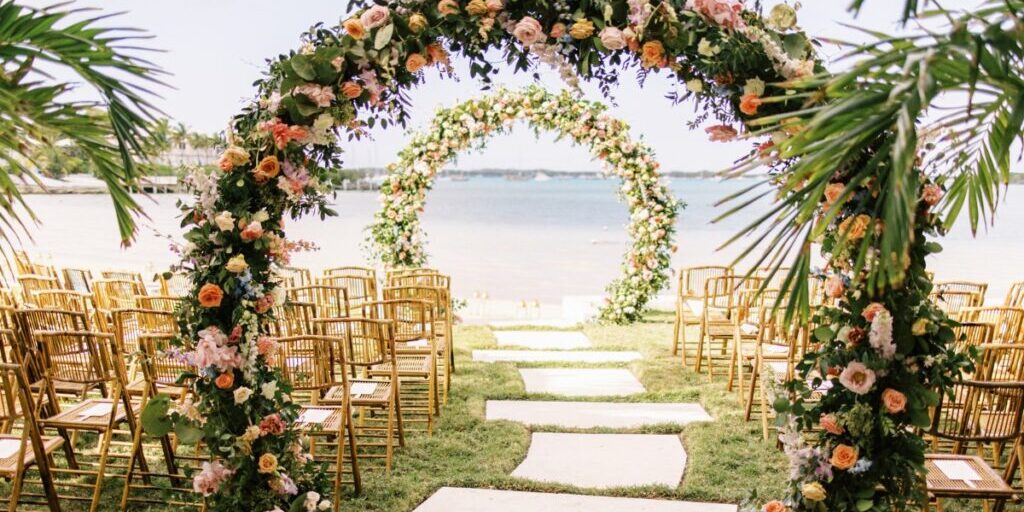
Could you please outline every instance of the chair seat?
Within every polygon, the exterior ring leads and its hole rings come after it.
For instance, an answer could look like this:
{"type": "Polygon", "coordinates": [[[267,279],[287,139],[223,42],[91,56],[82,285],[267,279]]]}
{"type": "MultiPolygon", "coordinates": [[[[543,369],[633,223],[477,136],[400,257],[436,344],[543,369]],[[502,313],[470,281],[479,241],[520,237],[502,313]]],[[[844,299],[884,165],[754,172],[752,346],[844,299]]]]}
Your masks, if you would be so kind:
{"type": "MultiPolygon", "coordinates": [[[[17,453],[15,453],[0,459],[0,474],[7,476],[13,476],[17,470],[17,453]]],[[[63,439],[58,436],[43,436],[42,440],[44,452],[49,455],[63,444],[63,439]]],[[[34,463],[36,459],[35,454],[30,442],[26,440],[26,444],[23,456],[24,467],[26,467],[34,463]]],[[[22,440],[20,435],[6,434],[0,434],[0,442],[7,443],[14,441],[20,444],[22,440]]]]}
{"type": "MultiPolygon", "coordinates": [[[[706,335],[713,338],[731,338],[735,336],[737,329],[735,325],[730,322],[713,322],[707,324],[705,331],[706,335]]],[[[752,339],[756,338],[758,329],[757,325],[744,323],[739,326],[739,334],[741,338],[748,339],[752,339]]]]}
{"type": "MultiPolygon", "coordinates": [[[[432,358],[429,354],[423,355],[400,354],[396,357],[398,366],[397,373],[401,376],[421,376],[425,377],[430,375],[432,358]]],[[[387,376],[391,374],[392,366],[390,362],[388,362],[372,367],[368,372],[371,377],[378,376],[387,376]]]]}
{"type": "MultiPolygon", "coordinates": [[[[180,398],[185,391],[184,387],[171,384],[166,384],[157,382],[157,392],[166,394],[171,396],[172,399],[180,398]]],[[[144,378],[138,378],[127,386],[125,389],[131,396],[141,396],[145,389],[147,384],[144,378]]]]}
{"type": "MultiPolygon", "coordinates": [[[[88,399],[75,404],[66,406],[62,405],[60,413],[40,421],[41,427],[58,428],[83,429],[101,431],[105,430],[110,422],[110,410],[113,404],[112,399],[88,399]],[[99,412],[105,405],[107,412],[99,412]]],[[[123,403],[119,402],[114,420],[115,425],[125,420],[127,416],[123,403]]],[[[140,407],[140,400],[131,400],[133,411],[138,411],[140,407]]]]}
{"type": "Polygon", "coordinates": [[[302,406],[299,416],[295,423],[305,431],[322,431],[328,433],[334,433],[338,432],[343,424],[344,413],[342,407],[332,406],[302,406]]]}
{"type": "Polygon", "coordinates": [[[334,404],[341,403],[347,390],[350,393],[353,386],[373,384],[374,388],[372,393],[354,395],[350,395],[352,406],[382,406],[388,404],[392,394],[390,381],[366,379],[349,379],[350,386],[348,390],[342,386],[333,386],[326,392],[324,397],[321,402],[329,404],[334,404]]]}
{"type": "MultiPolygon", "coordinates": [[[[58,380],[53,380],[52,382],[54,390],[57,394],[64,395],[69,395],[77,397],[81,397],[92,390],[98,388],[98,384],[89,384],[74,382],[70,382],[58,380]]],[[[40,382],[36,382],[29,385],[33,392],[38,392],[40,388],[40,382]]]]}
{"type": "Polygon", "coordinates": [[[1017,492],[1005,482],[1005,480],[980,457],[969,455],[943,454],[926,454],[925,464],[927,472],[927,491],[936,497],[961,498],[1009,498],[1014,496],[1017,492]],[[968,481],[953,479],[946,475],[937,463],[943,462],[959,462],[966,463],[981,479],[968,481]]]}

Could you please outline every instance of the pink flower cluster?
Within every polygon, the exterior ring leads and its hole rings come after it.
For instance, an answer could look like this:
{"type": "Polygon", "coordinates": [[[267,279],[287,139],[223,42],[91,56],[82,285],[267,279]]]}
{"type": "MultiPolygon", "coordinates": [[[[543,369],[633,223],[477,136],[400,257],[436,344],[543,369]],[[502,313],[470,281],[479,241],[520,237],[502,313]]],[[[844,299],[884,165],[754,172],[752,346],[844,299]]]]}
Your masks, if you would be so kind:
{"type": "MultiPolygon", "coordinates": [[[[278,351],[278,342],[272,338],[265,336],[261,336],[257,341],[257,349],[259,354],[264,356],[268,365],[275,365],[276,356],[278,351]]],[[[268,295],[266,296],[272,298],[272,296],[268,295]]]]}
{"type": "Polygon", "coordinates": [[[217,492],[222,482],[233,475],[234,471],[229,469],[222,464],[220,460],[215,460],[212,462],[203,462],[201,470],[193,479],[193,488],[195,492],[207,497],[217,492]]]}
{"type": "Polygon", "coordinates": [[[292,495],[296,495],[298,492],[297,486],[294,482],[288,475],[282,474],[282,475],[269,481],[268,486],[276,493],[281,496],[292,495]]]}
{"type": "Polygon", "coordinates": [[[745,27],[745,23],[741,15],[744,9],[743,3],[739,0],[687,0],[686,9],[699,13],[707,19],[722,27],[732,29],[736,29],[745,27]]]}
{"type": "Polygon", "coordinates": [[[204,369],[214,365],[221,373],[241,366],[241,357],[238,351],[238,347],[229,343],[228,337],[216,326],[210,326],[198,333],[199,340],[191,356],[191,361],[197,368],[204,369]]]}
{"type": "Polygon", "coordinates": [[[284,123],[278,118],[260,123],[259,127],[259,131],[269,133],[272,137],[278,149],[282,150],[293,140],[302,144],[306,143],[310,138],[310,132],[306,127],[300,126],[290,126],[284,123]]]}
{"type": "Polygon", "coordinates": [[[309,83],[293,88],[293,94],[298,95],[304,95],[317,106],[323,108],[329,107],[335,99],[335,95],[331,87],[318,85],[318,84],[309,83]]]}
{"type": "Polygon", "coordinates": [[[286,161],[283,166],[283,176],[278,179],[278,187],[290,195],[295,196],[301,194],[304,189],[310,180],[310,175],[308,171],[305,167],[298,167],[286,161]]]}
{"type": "Polygon", "coordinates": [[[261,435],[280,435],[285,431],[286,426],[280,415],[275,413],[264,417],[259,424],[261,435]]]}

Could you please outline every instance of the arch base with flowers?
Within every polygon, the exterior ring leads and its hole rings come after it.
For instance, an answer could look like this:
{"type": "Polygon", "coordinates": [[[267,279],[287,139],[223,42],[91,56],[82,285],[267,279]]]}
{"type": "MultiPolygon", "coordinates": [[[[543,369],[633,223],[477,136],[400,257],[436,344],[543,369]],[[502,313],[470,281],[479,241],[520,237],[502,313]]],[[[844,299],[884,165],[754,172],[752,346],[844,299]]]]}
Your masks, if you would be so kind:
{"type": "Polygon", "coordinates": [[[393,268],[423,266],[426,262],[425,239],[419,217],[438,171],[461,152],[484,145],[490,136],[507,131],[518,121],[524,121],[536,131],[554,131],[570,138],[574,144],[587,147],[594,156],[604,162],[606,173],[622,180],[619,195],[628,205],[630,216],[628,231],[632,243],[622,265],[624,275],[607,286],[608,297],[598,316],[601,320],[616,323],[634,322],[640,318],[648,301],[664,287],[669,278],[673,247],[674,219],[680,205],[660,179],[652,152],[646,145],[631,140],[627,124],[608,115],[604,104],[579,99],[567,91],[556,94],[535,86],[519,91],[503,90],[438,111],[428,130],[415,136],[391,166],[380,190],[381,207],[369,229],[369,245],[372,253],[385,265],[393,268]]]}
{"type": "MultiPolygon", "coordinates": [[[[425,67],[436,65],[447,71],[449,49],[470,60],[470,74],[488,80],[497,70],[493,56],[502,51],[509,67],[526,72],[539,62],[555,67],[571,85],[581,76],[607,88],[619,81],[619,70],[636,66],[645,75],[663,73],[684,87],[676,97],[697,102],[700,123],[713,118],[718,125],[707,129],[714,139],[771,137],[739,162],[739,167],[769,167],[783,198],[822,197],[828,200],[790,216],[806,237],[769,241],[770,246],[797,247],[804,262],[812,241],[824,236],[822,247],[835,275],[828,279],[847,282],[834,307],[823,309],[814,333],[816,344],[799,367],[800,378],[788,384],[790,396],[775,403],[796,426],[792,433],[817,425],[827,432],[792,450],[791,493],[758,509],[898,511],[923,505],[923,442],[911,429],[966,362],[950,351],[951,323],[926,298],[931,286],[923,259],[937,248],[926,238],[941,234],[940,224],[929,209],[936,185],[916,169],[894,169],[878,160],[890,152],[895,132],[872,142],[871,149],[828,154],[832,166],[810,176],[793,171],[801,163],[788,156],[795,140],[817,128],[806,120],[820,107],[830,83],[809,39],[796,25],[794,9],[779,3],[765,19],[738,0],[610,0],[598,2],[471,0],[381,0],[334,27],[314,26],[299,49],[271,60],[266,75],[256,83],[259,96],[232,120],[228,146],[215,176],[198,171],[188,178],[195,200],[181,205],[186,244],[178,270],[188,273],[194,290],[178,311],[182,331],[172,355],[194,367],[184,377],[195,400],[175,406],[156,399],[143,410],[143,426],[149,433],[186,432],[201,439],[212,459],[192,481],[211,511],[339,510],[339,496],[327,503],[329,487],[323,466],[311,459],[290,387],[276,366],[277,352],[269,334],[284,293],[278,271],[300,245],[285,238],[285,216],[329,215],[330,186],[342,162],[338,136],[361,137],[366,126],[404,124],[408,117],[406,90],[422,81],[425,67]],[[918,211],[900,211],[901,225],[877,226],[888,203],[877,188],[922,196],[918,211]],[[913,232],[907,254],[893,253],[880,233],[913,232]],[[833,386],[817,405],[801,400],[805,393],[827,379],[833,386]],[[858,169],[870,169],[871,176],[856,175],[858,169]]],[[[789,285],[793,300],[806,304],[807,292],[789,285]]],[[[808,265],[794,265],[789,277],[805,275],[808,265]]]]}

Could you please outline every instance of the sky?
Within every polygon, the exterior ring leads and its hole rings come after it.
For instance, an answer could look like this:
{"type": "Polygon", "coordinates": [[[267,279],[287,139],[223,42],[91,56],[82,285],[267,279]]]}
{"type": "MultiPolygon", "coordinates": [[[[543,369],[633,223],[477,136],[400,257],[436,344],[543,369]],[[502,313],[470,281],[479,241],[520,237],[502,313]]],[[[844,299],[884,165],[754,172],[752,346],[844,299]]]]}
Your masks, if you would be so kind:
{"type": "MultiPolygon", "coordinates": [[[[169,74],[164,80],[174,88],[162,88],[156,104],[171,118],[202,132],[220,131],[253,93],[252,82],[262,74],[266,59],[298,46],[298,36],[316,22],[336,23],[345,17],[346,0],[76,0],[73,5],[96,7],[108,12],[124,11],[108,24],[143,29],[153,37],[145,44],[163,51],[149,57],[169,74]]],[[[673,105],[663,97],[670,89],[666,77],[651,77],[642,89],[630,71],[621,78],[610,113],[630,124],[633,136],[650,144],[665,171],[720,170],[745,153],[748,143],[709,143],[703,130],[689,130],[686,123],[695,116],[691,105],[673,105]]],[[[601,169],[586,151],[565,141],[555,141],[556,134],[544,134],[538,139],[523,126],[510,135],[493,137],[485,151],[461,156],[452,167],[462,169],[488,168],[545,169],[584,171],[601,169]]],[[[799,24],[809,35],[860,41],[864,37],[843,23],[889,32],[897,31],[899,0],[867,0],[865,10],[855,19],[845,9],[847,0],[806,0],[798,12],[799,24]]],[[[441,79],[437,71],[429,70],[426,82],[410,92],[413,105],[411,129],[425,126],[437,108],[451,105],[481,94],[480,84],[470,78],[464,62],[455,61],[458,80],[441,79]]],[[[392,161],[411,135],[407,130],[376,131],[372,140],[357,141],[346,148],[346,167],[381,167],[392,161]]],[[[495,83],[511,87],[533,84],[531,76],[501,73],[495,83]]],[[[541,84],[552,91],[564,88],[555,72],[541,68],[541,84]]],[[[582,86],[587,99],[605,100],[595,86],[582,86]]],[[[946,8],[976,5],[971,0],[950,0],[943,4],[946,8]]],[[[828,60],[840,54],[837,46],[827,44],[821,49],[828,60]]],[[[53,0],[21,0],[25,5],[44,6],[53,0]]],[[[766,11],[778,1],[764,0],[766,11]]]]}

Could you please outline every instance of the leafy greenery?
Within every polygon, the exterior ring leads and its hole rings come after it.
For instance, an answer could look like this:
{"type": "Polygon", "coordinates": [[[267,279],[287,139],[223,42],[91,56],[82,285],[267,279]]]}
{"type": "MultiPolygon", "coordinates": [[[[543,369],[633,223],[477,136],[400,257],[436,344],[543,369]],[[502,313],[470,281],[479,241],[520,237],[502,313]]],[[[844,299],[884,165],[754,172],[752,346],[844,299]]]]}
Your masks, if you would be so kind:
{"type": "Polygon", "coordinates": [[[66,3],[43,9],[24,7],[11,0],[0,0],[0,193],[0,221],[4,227],[0,232],[5,248],[9,248],[26,228],[22,215],[36,219],[15,187],[13,176],[29,176],[32,167],[42,167],[36,160],[39,151],[48,148],[52,152],[59,141],[76,150],[73,157],[91,166],[110,191],[122,240],[127,243],[134,237],[135,227],[133,216],[141,211],[127,191],[140,175],[136,162],[142,156],[156,109],[150,101],[152,94],[148,87],[158,84],[161,73],[152,63],[140,57],[143,34],[136,29],[104,26],[101,22],[110,17],[85,9],[73,9],[66,3]],[[52,78],[57,69],[72,74],[95,93],[98,99],[93,101],[67,99],[66,95],[75,85],[52,78]]]}

